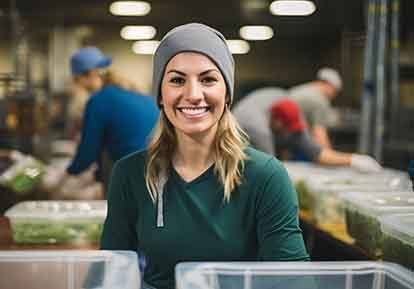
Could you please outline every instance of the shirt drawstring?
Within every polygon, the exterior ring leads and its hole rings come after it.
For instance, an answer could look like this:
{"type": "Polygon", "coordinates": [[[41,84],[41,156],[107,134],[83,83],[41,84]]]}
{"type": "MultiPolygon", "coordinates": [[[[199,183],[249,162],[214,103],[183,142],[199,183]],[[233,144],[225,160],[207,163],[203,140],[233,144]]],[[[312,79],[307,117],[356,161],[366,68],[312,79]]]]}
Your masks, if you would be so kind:
{"type": "Polygon", "coordinates": [[[156,224],[157,228],[164,227],[164,217],[163,198],[163,193],[165,185],[167,181],[167,177],[166,177],[165,173],[161,173],[158,179],[157,184],[157,191],[158,195],[157,200],[157,217],[156,224]]]}

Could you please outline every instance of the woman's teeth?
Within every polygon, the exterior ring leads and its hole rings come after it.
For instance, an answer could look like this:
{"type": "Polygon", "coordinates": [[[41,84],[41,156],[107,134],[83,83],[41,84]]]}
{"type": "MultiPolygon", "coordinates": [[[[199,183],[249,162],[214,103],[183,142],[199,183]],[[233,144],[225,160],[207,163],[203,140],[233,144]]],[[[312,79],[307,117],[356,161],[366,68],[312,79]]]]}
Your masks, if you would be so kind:
{"type": "Polygon", "coordinates": [[[180,111],[186,114],[191,115],[195,115],[207,112],[210,109],[207,107],[202,107],[200,108],[179,108],[180,111]]]}

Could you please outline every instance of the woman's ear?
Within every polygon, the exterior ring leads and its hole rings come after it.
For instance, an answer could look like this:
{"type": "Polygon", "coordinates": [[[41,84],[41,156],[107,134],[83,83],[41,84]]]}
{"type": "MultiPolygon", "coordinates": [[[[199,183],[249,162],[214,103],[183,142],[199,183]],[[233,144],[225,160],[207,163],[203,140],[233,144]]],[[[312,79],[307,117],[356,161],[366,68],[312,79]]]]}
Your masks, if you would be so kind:
{"type": "Polygon", "coordinates": [[[231,109],[230,108],[231,102],[231,99],[229,95],[226,95],[226,104],[227,108],[231,109]]]}

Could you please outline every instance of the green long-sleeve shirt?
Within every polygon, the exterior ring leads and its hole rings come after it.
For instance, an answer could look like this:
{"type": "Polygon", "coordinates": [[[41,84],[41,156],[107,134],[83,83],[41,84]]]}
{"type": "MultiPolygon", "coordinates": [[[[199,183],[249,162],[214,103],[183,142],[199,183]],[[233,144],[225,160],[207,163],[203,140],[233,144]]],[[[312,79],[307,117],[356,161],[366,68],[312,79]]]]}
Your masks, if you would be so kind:
{"type": "Polygon", "coordinates": [[[184,181],[176,171],[172,168],[164,188],[163,207],[164,227],[157,227],[157,206],[153,204],[145,185],[144,174],[146,152],[136,153],[123,158],[114,167],[108,194],[108,214],[105,224],[101,242],[102,249],[111,250],[133,250],[145,255],[147,266],[144,273],[144,279],[147,283],[160,289],[174,288],[174,268],[177,263],[184,261],[296,261],[309,259],[298,224],[298,205],[296,193],[284,168],[278,160],[271,156],[249,147],[245,150],[249,158],[245,163],[242,184],[232,193],[230,203],[223,200],[223,187],[216,176],[212,167],[190,182],[184,181]]]}

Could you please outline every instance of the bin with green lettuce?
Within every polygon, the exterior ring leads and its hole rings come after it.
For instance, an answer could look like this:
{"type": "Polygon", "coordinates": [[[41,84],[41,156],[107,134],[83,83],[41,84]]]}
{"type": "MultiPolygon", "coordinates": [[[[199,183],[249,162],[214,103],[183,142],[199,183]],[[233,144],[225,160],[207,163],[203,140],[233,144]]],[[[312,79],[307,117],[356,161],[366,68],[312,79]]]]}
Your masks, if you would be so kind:
{"type": "Polygon", "coordinates": [[[99,241],[107,211],[106,201],[36,201],[22,202],[9,209],[5,214],[10,220],[14,242],[28,244],[48,244],[77,243],[98,243],[99,241]]]}

